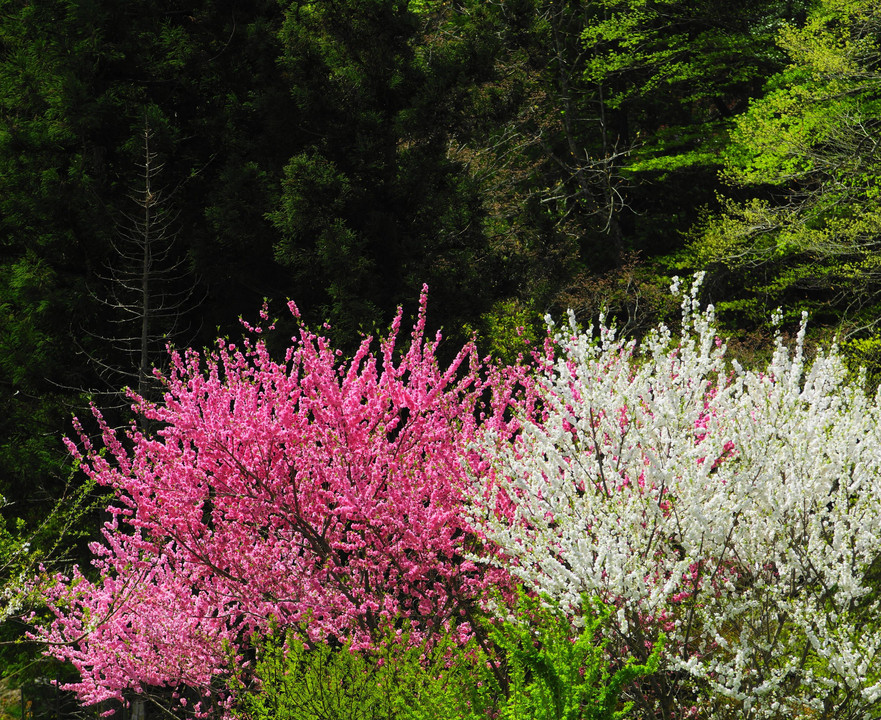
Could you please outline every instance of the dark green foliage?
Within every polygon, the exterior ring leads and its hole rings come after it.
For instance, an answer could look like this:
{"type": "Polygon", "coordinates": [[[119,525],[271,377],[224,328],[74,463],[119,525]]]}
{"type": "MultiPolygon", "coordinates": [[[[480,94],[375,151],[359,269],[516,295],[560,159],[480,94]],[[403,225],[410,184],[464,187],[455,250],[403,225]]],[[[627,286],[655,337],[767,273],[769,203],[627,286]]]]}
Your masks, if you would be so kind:
{"type": "MultiPolygon", "coordinates": [[[[0,13],[0,489],[24,516],[31,511],[26,506],[43,492],[50,504],[35,506],[35,518],[51,506],[51,496],[63,486],[65,454],[60,439],[72,410],[82,410],[88,392],[121,391],[117,379],[111,387],[101,382],[100,367],[123,368],[131,360],[114,346],[125,346],[127,331],[115,328],[105,302],[112,297],[112,278],[121,263],[116,240],[137,188],[145,118],[155,135],[156,161],[163,166],[161,188],[179,236],[177,256],[168,260],[188,269],[199,286],[195,295],[212,300],[196,315],[172,319],[177,325],[203,329],[206,343],[214,335],[217,324],[235,322],[243,303],[251,309],[271,290],[284,296],[286,288],[271,285],[281,274],[273,274],[271,226],[262,216],[271,208],[271,177],[281,177],[285,139],[290,134],[284,124],[287,87],[275,68],[282,11],[273,3],[204,2],[189,6],[169,1],[136,4],[51,0],[38,3],[4,0],[0,13]],[[218,232],[218,214],[213,208],[222,206],[227,232],[236,233],[235,245],[218,232]]],[[[150,362],[161,364],[166,349],[160,340],[150,348],[150,362]]],[[[155,330],[172,338],[171,328],[155,330]]],[[[191,332],[185,341],[201,341],[191,332]]]]}
{"type": "Polygon", "coordinates": [[[299,300],[318,320],[330,319],[336,335],[349,345],[359,330],[372,330],[391,313],[396,305],[415,298],[424,282],[432,286],[433,316],[455,336],[464,318],[481,309],[488,286],[478,272],[487,248],[479,227],[479,206],[475,188],[459,162],[449,159],[450,127],[445,121],[452,99],[455,65],[464,62],[442,51],[430,54],[419,46],[434,20],[431,13],[416,14],[401,0],[359,0],[341,4],[322,2],[290,3],[286,13],[282,64],[297,108],[297,121],[304,143],[286,165],[280,207],[269,216],[282,236],[276,247],[276,259],[291,271],[299,300]]]}
{"type": "Polygon", "coordinates": [[[76,75],[91,67],[94,37],[79,21],[91,21],[89,11],[46,4],[5,3],[0,21],[0,42],[4,51],[0,65],[0,266],[0,492],[13,506],[5,515],[27,519],[30,528],[38,526],[66,478],[65,453],[58,437],[72,406],[82,399],[68,388],[80,385],[81,376],[68,360],[71,353],[70,319],[84,294],[84,269],[73,260],[85,254],[92,240],[88,207],[96,169],[77,147],[77,136],[88,124],[81,115],[69,112],[71,105],[81,99],[83,91],[76,75]]]}

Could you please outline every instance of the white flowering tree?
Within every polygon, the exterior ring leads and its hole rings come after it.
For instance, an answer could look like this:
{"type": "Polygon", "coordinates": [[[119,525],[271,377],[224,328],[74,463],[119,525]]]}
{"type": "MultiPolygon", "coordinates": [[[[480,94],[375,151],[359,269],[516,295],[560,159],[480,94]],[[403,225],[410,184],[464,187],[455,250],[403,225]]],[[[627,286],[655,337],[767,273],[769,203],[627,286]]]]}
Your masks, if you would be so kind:
{"type": "Polygon", "coordinates": [[[610,327],[580,331],[571,316],[567,327],[553,328],[553,352],[539,372],[539,411],[525,423],[515,444],[484,436],[483,451],[496,457],[497,487],[485,510],[476,512],[488,538],[502,545],[523,582],[577,613],[585,593],[616,605],[615,640],[635,655],[648,654],[659,633],[666,632],[665,669],[635,691],[644,716],[666,718],[881,718],[881,602],[871,583],[881,555],[881,433],[879,403],[849,379],[835,347],[806,364],[803,354],[804,326],[791,352],[778,337],[772,361],[763,371],[747,371],[725,357],[726,349],[716,332],[712,305],[702,311],[696,298],[700,277],[683,299],[681,339],[661,325],[639,345],[617,338],[610,327]]]}

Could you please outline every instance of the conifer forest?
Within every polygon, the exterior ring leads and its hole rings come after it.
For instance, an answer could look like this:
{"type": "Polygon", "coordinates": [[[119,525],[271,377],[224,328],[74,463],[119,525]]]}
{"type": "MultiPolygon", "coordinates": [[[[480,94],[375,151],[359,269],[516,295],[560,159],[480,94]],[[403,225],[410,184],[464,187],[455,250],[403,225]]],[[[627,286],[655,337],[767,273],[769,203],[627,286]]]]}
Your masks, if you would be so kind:
{"type": "Polygon", "coordinates": [[[881,714],[881,0],[0,0],[0,720],[775,720],[879,720],[881,714]]]}

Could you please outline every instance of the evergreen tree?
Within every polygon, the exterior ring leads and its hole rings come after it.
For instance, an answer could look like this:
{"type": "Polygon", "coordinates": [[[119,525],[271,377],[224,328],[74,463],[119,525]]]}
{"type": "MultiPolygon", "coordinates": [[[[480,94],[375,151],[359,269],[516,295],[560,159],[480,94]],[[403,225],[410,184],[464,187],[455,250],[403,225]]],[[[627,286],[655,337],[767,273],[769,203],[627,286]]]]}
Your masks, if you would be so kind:
{"type": "Polygon", "coordinates": [[[331,321],[338,336],[350,343],[360,329],[370,330],[400,302],[414,299],[423,281],[432,286],[432,297],[440,311],[440,321],[453,332],[484,303],[486,284],[485,240],[480,228],[477,188],[458,161],[449,157],[450,133],[448,111],[458,60],[442,50],[434,55],[424,37],[435,30],[436,11],[430,7],[413,8],[403,0],[351,0],[347,2],[291,2],[285,11],[283,67],[298,108],[296,124],[303,140],[286,165],[280,204],[271,217],[282,238],[276,247],[276,259],[291,270],[296,297],[318,319],[331,321]]]}
{"type": "Polygon", "coordinates": [[[157,163],[164,164],[163,183],[174,198],[179,245],[176,261],[203,284],[196,293],[209,295],[200,325],[212,336],[218,326],[231,327],[244,306],[250,311],[264,296],[292,294],[272,260],[273,229],[265,218],[285,159],[287,84],[276,66],[281,11],[275,3],[193,2],[166,0],[134,4],[54,0],[39,3],[5,0],[0,5],[0,376],[0,491],[36,522],[64,483],[66,458],[59,438],[66,430],[71,409],[84,406],[88,390],[107,389],[95,372],[96,366],[121,367],[128,356],[113,349],[132,333],[114,329],[106,309],[120,280],[106,269],[119,266],[119,218],[130,209],[130,192],[138,164],[143,162],[144,117],[149,119],[157,163]],[[41,491],[49,503],[27,508],[41,491]]]}

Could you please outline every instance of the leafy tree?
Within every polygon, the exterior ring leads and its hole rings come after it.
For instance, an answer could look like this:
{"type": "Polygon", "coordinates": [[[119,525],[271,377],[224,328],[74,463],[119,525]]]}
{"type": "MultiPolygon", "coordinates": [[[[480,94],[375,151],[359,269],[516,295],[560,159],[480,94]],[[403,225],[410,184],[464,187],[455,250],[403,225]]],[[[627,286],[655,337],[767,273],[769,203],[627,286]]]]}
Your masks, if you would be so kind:
{"type": "Polygon", "coordinates": [[[792,314],[808,307],[820,322],[841,326],[848,335],[874,328],[877,319],[879,210],[876,187],[879,169],[875,138],[879,115],[877,77],[879,10],[874,2],[826,0],[816,3],[803,27],[785,25],[778,30],[777,45],[788,54],[789,66],[769,79],[765,96],[752,102],[748,112],[738,118],[724,154],[726,179],[734,187],[720,214],[709,217],[692,250],[697,262],[711,264],[721,285],[736,284],[747,291],[732,308],[753,322],[767,307],[785,302],[792,314]]]}
{"type": "Polygon", "coordinates": [[[805,6],[800,2],[706,2],[597,0],[593,2],[551,2],[532,0],[514,3],[463,2],[450,9],[443,26],[447,44],[486,58],[481,74],[474,72],[452,151],[478,183],[485,216],[483,227],[499,264],[494,280],[505,300],[486,312],[481,328],[485,333],[506,301],[533,302],[540,308],[574,306],[592,309],[606,301],[623,317],[637,305],[643,315],[634,324],[653,323],[660,309],[653,303],[617,302],[614,292],[603,297],[593,279],[600,273],[609,278],[607,285],[629,284],[635,258],[640,258],[641,296],[649,296],[659,270],[652,267],[653,259],[681,248],[683,234],[698,217],[699,208],[713,202],[728,124],[761,89],[766,76],[783,68],[785,55],[771,40],[784,20],[800,21],[805,6]]]}
{"type": "Polygon", "coordinates": [[[581,33],[587,55],[584,72],[586,80],[597,87],[610,111],[622,110],[641,138],[630,165],[633,171],[661,170],[667,172],[686,166],[719,166],[727,121],[745,111],[749,98],[758,95],[766,78],[783,67],[784,54],[772,39],[785,22],[802,23],[806,2],[745,2],[734,5],[716,0],[686,3],[676,0],[647,3],[642,0],[597,0],[591,4],[591,17],[581,33]]]}

